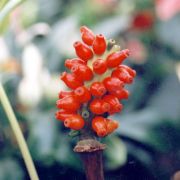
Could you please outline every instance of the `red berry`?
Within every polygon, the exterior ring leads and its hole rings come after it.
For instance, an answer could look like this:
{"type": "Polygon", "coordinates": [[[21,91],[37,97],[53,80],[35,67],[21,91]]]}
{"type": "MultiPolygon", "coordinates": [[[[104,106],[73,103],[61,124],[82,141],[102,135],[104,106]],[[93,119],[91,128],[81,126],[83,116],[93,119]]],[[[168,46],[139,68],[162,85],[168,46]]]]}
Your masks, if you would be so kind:
{"type": "Polygon", "coordinates": [[[124,61],[122,60],[125,60],[129,55],[129,50],[127,49],[117,52],[115,52],[109,55],[106,60],[107,61],[107,65],[109,68],[113,68],[116,67],[124,61]]]}
{"type": "Polygon", "coordinates": [[[93,82],[90,87],[90,91],[93,96],[97,96],[98,97],[102,96],[106,93],[106,89],[103,83],[99,82],[93,82]]]}
{"type": "Polygon", "coordinates": [[[110,109],[110,105],[104,101],[100,99],[94,99],[90,104],[90,109],[92,113],[97,114],[102,114],[109,111],[110,109]]]}
{"type": "Polygon", "coordinates": [[[98,59],[94,61],[93,64],[93,71],[97,74],[104,74],[102,73],[106,72],[107,68],[107,64],[106,61],[105,61],[102,59],[98,59]]]}
{"type": "Polygon", "coordinates": [[[93,73],[91,69],[86,65],[78,64],[74,65],[71,69],[71,72],[75,75],[77,79],[84,81],[88,81],[92,79],[93,77],[93,73]]]}
{"type": "Polygon", "coordinates": [[[97,117],[93,118],[92,123],[92,129],[96,132],[99,137],[103,137],[107,135],[107,127],[105,118],[104,118],[100,116],[95,116],[97,117]]]}
{"type": "Polygon", "coordinates": [[[109,104],[110,106],[110,110],[107,112],[111,114],[118,112],[120,112],[122,110],[123,106],[119,101],[117,97],[113,95],[105,95],[103,98],[103,100],[109,104]]]}
{"type": "Polygon", "coordinates": [[[86,65],[86,62],[81,59],[77,58],[73,58],[75,59],[67,59],[65,62],[65,67],[69,69],[71,69],[73,65],[77,64],[81,64],[86,65]]]}
{"type": "Polygon", "coordinates": [[[72,91],[60,91],[59,93],[59,97],[60,99],[65,97],[68,96],[74,95],[74,92],[72,91]]]}
{"type": "Polygon", "coordinates": [[[75,89],[74,93],[77,98],[79,102],[83,103],[87,102],[91,99],[91,95],[89,91],[85,86],[80,86],[82,87],[77,87],[79,88],[75,89]]]}
{"type": "Polygon", "coordinates": [[[71,112],[75,112],[80,108],[80,104],[77,100],[75,96],[68,96],[66,97],[65,97],[56,101],[56,104],[58,108],[65,109],[67,111],[71,112]]]}
{"type": "Polygon", "coordinates": [[[136,71],[126,65],[119,65],[118,68],[122,69],[120,68],[125,69],[126,69],[129,74],[134,78],[136,75],[136,71]]]}
{"type": "Polygon", "coordinates": [[[114,130],[118,128],[119,124],[117,121],[109,119],[106,119],[107,133],[107,134],[111,134],[114,130]]]}
{"type": "Polygon", "coordinates": [[[118,78],[125,83],[130,84],[133,82],[133,77],[128,73],[126,69],[122,68],[116,68],[112,73],[112,77],[117,77],[118,78]]]}
{"type": "MultiPolygon", "coordinates": [[[[132,23],[132,27],[139,30],[147,30],[151,29],[154,23],[154,19],[155,19],[153,15],[152,11],[148,10],[143,10],[145,11],[141,11],[134,15],[133,18],[132,23]]],[[[163,2],[161,1],[156,1],[159,2],[163,2]]]]}
{"type": "Polygon", "coordinates": [[[92,46],[93,48],[94,53],[98,55],[100,55],[104,53],[106,49],[106,45],[107,47],[105,37],[101,34],[97,35],[96,36],[96,37],[94,41],[92,46]]]}
{"type": "Polygon", "coordinates": [[[113,92],[119,90],[120,90],[124,87],[124,83],[116,77],[108,77],[104,79],[103,82],[104,85],[109,92],[113,92]]]}
{"type": "Polygon", "coordinates": [[[83,26],[80,28],[81,34],[81,36],[84,43],[90,46],[92,45],[95,38],[94,34],[90,29],[85,26],[83,26]]]}
{"type": "Polygon", "coordinates": [[[119,100],[124,99],[128,99],[129,95],[129,91],[125,89],[121,89],[123,90],[118,90],[111,93],[112,95],[116,96],[119,100]]]}
{"type": "Polygon", "coordinates": [[[74,74],[66,73],[68,72],[63,72],[60,78],[62,79],[60,80],[63,80],[66,85],[70,88],[72,89],[76,89],[78,87],[83,85],[83,82],[78,79],[77,78],[74,74]]]}
{"type": "Polygon", "coordinates": [[[82,59],[86,61],[87,61],[93,57],[93,53],[91,49],[86,45],[80,42],[81,41],[76,41],[74,44],[74,46],[77,56],[82,59]]]}
{"type": "Polygon", "coordinates": [[[63,109],[61,109],[55,113],[55,117],[57,120],[64,121],[64,120],[74,114],[71,112],[66,111],[63,109]]]}
{"type": "Polygon", "coordinates": [[[85,124],[85,122],[83,118],[79,115],[77,114],[75,114],[71,116],[66,118],[64,122],[65,127],[67,127],[74,130],[79,130],[83,128],[85,124]]]}

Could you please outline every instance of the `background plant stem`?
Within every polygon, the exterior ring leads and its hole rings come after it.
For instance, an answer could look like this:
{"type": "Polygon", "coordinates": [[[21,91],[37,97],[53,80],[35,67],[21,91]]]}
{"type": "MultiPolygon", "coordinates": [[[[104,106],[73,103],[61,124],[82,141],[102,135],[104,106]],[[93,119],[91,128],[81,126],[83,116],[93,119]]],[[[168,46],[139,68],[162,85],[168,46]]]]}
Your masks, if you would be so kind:
{"type": "Polygon", "coordinates": [[[5,4],[1,4],[4,6],[1,11],[0,14],[0,22],[3,21],[4,18],[17,6],[24,1],[22,0],[10,0],[4,5],[5,4]]]}
{"type": "Polygon", "coordinates": [[[33,180],[37,180],[39,179],[33,162],[28,148],[25,140],[19,125],[15,115],[9,101],[5,91],[0,81],[0,100],[5,111],[11,126],[16,138],[21,152],[30,177],[33,180]]]}

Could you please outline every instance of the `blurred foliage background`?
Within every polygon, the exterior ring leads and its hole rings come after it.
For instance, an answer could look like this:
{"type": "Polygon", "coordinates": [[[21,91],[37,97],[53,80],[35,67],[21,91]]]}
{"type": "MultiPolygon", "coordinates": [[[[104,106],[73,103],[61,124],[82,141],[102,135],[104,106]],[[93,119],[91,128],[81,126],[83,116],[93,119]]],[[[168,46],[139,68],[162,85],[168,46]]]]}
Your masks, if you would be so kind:
{"type": "MultiPolygon", "coordinates": [[[[5,88],[25,136],[40,177],[44,180],[53,179],[85,179],[80,160],[78,156],[72,150],[77,138],[68,137],[68,130],[63,127],[62,123],[55,121],[54,114],[56,110],[55,103],[59,89],[65,89],[64,85],[59,79],[59,75],[64,69],[64,59],[76,56],[72,45],[74,41],[80,39],[79,26],[88,25],[94,32],[103,34],[108,38],[114,38],[124,48],[129,48],[132,56],[125,62],[137,71],[135,82],[129,89],[131,93],[129,100],[122,102],[125,106],[123,112],[112,117],[120,122],[120,127],[117,132],[102,141],[108,145],[104,155],[105,173],[106,179],[117,180],[163,180],[170,179],[180,168],[180,34],[180,0],[75,0],[25,0],[0,22],[0,78],[5,88]]],[[[13,134],[1,105],[0,106],[0,180],[14,180],[29,179],[26,169],[13,134]]],[[[1,11],[6,5],[6,0],[1,0],[0,5],[1,11]]]]}

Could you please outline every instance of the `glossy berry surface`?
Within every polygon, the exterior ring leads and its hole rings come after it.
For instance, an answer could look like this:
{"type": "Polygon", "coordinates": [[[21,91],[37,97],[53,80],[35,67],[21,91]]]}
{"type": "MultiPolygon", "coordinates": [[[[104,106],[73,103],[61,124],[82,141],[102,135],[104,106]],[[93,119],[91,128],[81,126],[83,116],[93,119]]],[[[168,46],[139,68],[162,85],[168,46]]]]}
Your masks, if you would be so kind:
{"type": "Polygon", "coordinates": [[[101,82],[93,82],[90,87],[90,93],[94,96],[100,97],[104,95],[107,91],[103,83],[101,82]]]}
{"type": "Polygon", "coordinates": [[[98,59],[94,61],[92,65],[93,65],[93,71],[97,74],[101,74],[105,73],[107,69],[107,65],[106,61],[105,61],[102,59],[98,59]]]}
{"type": "Polygon", "coordinates": [[[122,64],[130,54],[129,49],[120,50],[120,47],[114,44],[114,41],[106,39],[104,35],[100,34],[94,34],[92,30],[85,26],[81,26],[80,30],[82,41],[77,41],[73,44],[74,50],[77,56],[71,59],[65,59],[65,66],[68,72],[63,72],[60,77],[60,78],[70,90],[60,91],[58,95],[59,98],[56,103],[58,110],[55,114],[56,119],[63,122],[65,127],[74,130],[83,132],[88,129],[95,135],[93,136],[104,137],[114,132],[120,124],[116,121],[108,118],[108,116],[122,111],[123,107],[123,100],[128,99],[130,95],[129,91],[126,89],[126,85],[132,84],[136,75],[136,71],[127,65],[122,64]]]}
{"type": "Polygon", "coordinates": [[[92,129],[96,132],[99,137],[103,137],[107,135],[107,128],[106,119],[104,117],[100,116],[95,116],[97,117],[93,118],[92,123],[92,129]]]}
{"type": "Polygon", "coordinates": [[[65,119],[64,122],[65,127],[71,128],[71,129],[75,130],[79,130],[83,128],[85,124],[85,122],[83,118],[79,115],[78,114],[74,114],[70,116],[65,119]]]}
{"type": "Polygon", "coordinates": [[[95,54],[100,55],[104,53],[106,49],[107,46],[106,43],[105,37],[101,34],[97,35],[96,35],[95,39],[92,45],[93,50],[95,54]]]}
{"type": "Polygon", "coordinates": [[[95,37],[94,33],[88,28],[86,26],[82,26],[80,29],[81,35],[81,37],[84,43],[90,46],[93,44],[95,37]]]}

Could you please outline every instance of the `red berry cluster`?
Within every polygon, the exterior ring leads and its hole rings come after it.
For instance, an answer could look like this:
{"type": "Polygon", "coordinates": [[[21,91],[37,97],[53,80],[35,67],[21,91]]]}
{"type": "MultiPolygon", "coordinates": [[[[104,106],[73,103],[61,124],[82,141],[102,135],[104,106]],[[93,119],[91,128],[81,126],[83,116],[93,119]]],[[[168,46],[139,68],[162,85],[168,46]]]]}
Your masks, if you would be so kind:
{"type": "Polygon", "coordinates": [[[103,137],[113,132],[119,126],[117,121],[105,118],[105,114],[111,115],[118,112],[122,110],[123,106],[120,102],[120,100],[129,98],[129,92],[124,88],[125,84],[131,84],[133,80],[136,75],[136,71],[125,65],[122,65],[122,63],[129,55],[129,50],[125,49],[120,51],[120,47],[112,44],[112,40],[106,40],[102,34],[96,35],[88,28],[86,26],[82,26],[80,29],[82,40],[83,42],[78,41],[74,43],[75,52],[78,57],[73,59],[67,59],[65,62],[65,67],[71,72],[63,72],[60,78],[71,90],[69,91],[59,91],[59,99],[56,103],[59,110],[56,113],[56,119],[63,121],[65,126],[71,129],[76,130],[80,130],[90,122],[86,123],[90,120],[91,128],[99,137],[103,137]],[[88,118],[83,116],[84,109],[90,114],[92,118],[88,118]]]}

